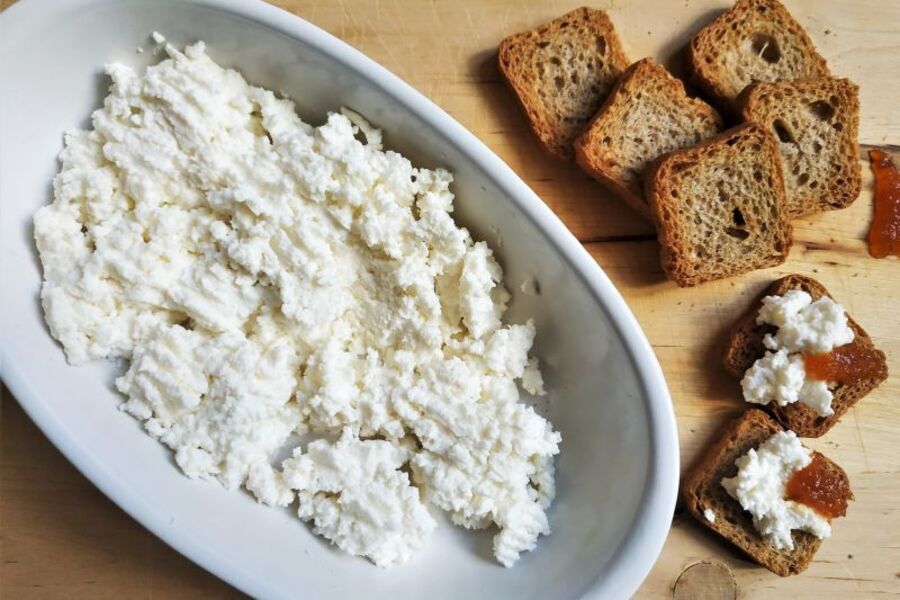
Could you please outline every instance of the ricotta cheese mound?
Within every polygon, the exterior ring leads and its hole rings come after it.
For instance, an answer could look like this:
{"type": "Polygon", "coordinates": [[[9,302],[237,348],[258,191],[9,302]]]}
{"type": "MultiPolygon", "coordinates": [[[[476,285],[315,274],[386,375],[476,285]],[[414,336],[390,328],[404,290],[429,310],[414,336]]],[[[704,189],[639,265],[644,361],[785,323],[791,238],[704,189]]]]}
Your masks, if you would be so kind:
{"type": "Polygon", "coordinates": [[[420,497],[419,491],[411,485],[407,474],[399,470],[410,458],[409,448],[383,440],[361,440],[347,427],[335,445],[321,439],[310,443],[305,452],[298,449],[283,465],[284,480],[292,488],[298,490],[301,519],[314,521],[314,532],[326,537],[347,553],[368,556],[377,566],[386,567],[405,562],[422,547],[436,524],[420,497]]]}
{"type": "Polygon", "coordinates": [[[803,353],[811,354],[831,352],[834,348],[852,342],[855,337],[843,308],[828,297],[813,301],[807,292],[800,290],[789,290],[783,296],[765,296],[756,323],[777,326],[777,332],[764,336],[763,343],[769,350],[747,370],[741,382],[744,398],[748,403],[763,404],[774,402],[781,407],[798,401],[814,409],[819,416],[826,417],[834,414],[831,405],[833,396],[827,382],[806,378],[803,353]]]}
{"type": "Polygon", "coordinates": [[[141,421],[148,433],[173,450],[178,467],[190,478],[217,480],[228,489],[245,487],[261,502],[282,507],[297,502],[299,516],[342,549],[386,566],[404,562],[422,548],[435,525],[431,511],[446,510],[454,522],[469,528],[497,527],[495,555],[507,567],[550,531],[546,512],[555,494],[553,464],[561,439],[550,423],[521,401],[519,387],[534,395],[545,393],[538,363],[529,353],[536,333],[532,323],[503,324],[510,296],[501,283],[503,273],[490,248],[454,223],[450,172],[413,167],[407,158],[381,148],[381,132],[350,111],[330,114],[318,128],[302,122],[291,102],[245,82],[241,75],[211,61],[201,41],[181,51],[166,44],[168,58],[140,73],[118,63],[105,67],[113,83],[89,130],[67,133],[52,203],[34,216],[35,238],[45,272],[41,296],[47,324],[73,366],[97,359],[127,359],[131,364],[115,384],[126,398],[121,408],[141,421]],[[307,432],[322,439],[306,444],[296,441],[307,432]],[[276,457],[293,448],[293,456],[281,466],[276,457]]]}
{"type": "Polygon", "coordinates": [[[767,352],[746,371],[741,383],[745,401],[756,404],[767,404],[774,401],[778,406],[785,406],[799,401],[815,410],[821,417],[833,414],[831,404],[833,397],[825,381],[806,379],[803,355],[799,354],[789,354],[785,349],[780,349],[776,352],[767,352]]]}
{"type": "Polygon", "coordinates": [[[814,301],[807,292],[800,290],[790,290],[781,296],[767,296],[762,300],[763,305],[757,318],[757,324],[769,324],[778,328],[775,334],[769,334],[764,337],[764,343],[770,350],[785,349],[791,352],[803,352],[813,354],[830,352],[834,348],[854,341],[854,332],[849,326],[846,314],[842,306],[826,296],[814,301]]]}
{"type": "Polygon", "coordinates": [[[752,449],[734,462],[739,471],[735,477],[722,479],[721,484],[729,495],[740,503],[743,508],[751,513],[755,528],[777,549],[794,550],[794,544],[791,531],[796,530],[806,531],[821,539],[831,536],[831,528],[829,520],[807,505],[786,499],[786,485],[793,473],[807,466],[812,461],[811,452],[802,445],[793,431],[783,431],[775,434],[756,449],[752,449]]]}

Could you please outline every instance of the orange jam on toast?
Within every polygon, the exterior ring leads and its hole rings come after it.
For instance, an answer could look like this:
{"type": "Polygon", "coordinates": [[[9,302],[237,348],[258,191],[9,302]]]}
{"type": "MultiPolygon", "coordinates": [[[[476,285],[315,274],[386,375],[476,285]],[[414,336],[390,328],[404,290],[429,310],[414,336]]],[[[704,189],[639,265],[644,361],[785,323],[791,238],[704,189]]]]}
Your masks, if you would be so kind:
{"type": "Polygon", "coordinates": [[[814,452],[812,458],[812,462],[804,468],[793,473],[786,486],[788,499],[808,506],[826,518],[831,519],[845,515],[850,495],[850,490],[846,479],[829,467],[827,460],[820,453],[814,452]]]}
{"type": "Polygon", "coordinates": [[[804,355],[804,366],[807,377],[816,380],[848,384],[875,376],[880,362],[875,350],[858,343],[851,343],[838,347],[827,353],[804,355]]]}

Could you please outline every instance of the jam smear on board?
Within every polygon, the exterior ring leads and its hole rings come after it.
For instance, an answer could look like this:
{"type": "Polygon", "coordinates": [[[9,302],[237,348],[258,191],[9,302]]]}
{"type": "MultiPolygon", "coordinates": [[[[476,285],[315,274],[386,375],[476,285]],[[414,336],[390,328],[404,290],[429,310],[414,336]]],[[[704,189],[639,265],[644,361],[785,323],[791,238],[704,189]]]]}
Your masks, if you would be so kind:
{"type": "Polygon", "coordinates": [[[883,258],[889,255],[900,256],[900,173],[889,155],[877,150],[869,150],[872,171],[875,175],[874,216],[869,233],[868,244],[870,255],[876,258],[883,258]]]}
{"type": "Polygon", "coordinates": [[[804,355],[804,364],[806,375],[815,380],[848,384],[876,376],[880,363],[880,359],[875,349],[856,343],[851,343],[838,347],[827,353],[804,355]]]}
{"type": "Polygon", "coordinates": [[[830,469],[827,460],[820,454],[814,451],[811,463],[802,469],[795,471],[787,482],[786,489],[788,499],[808,506],[826,518],[831,519],[845,515],[850,495],[850,490],[846,479],[830,469]]]}

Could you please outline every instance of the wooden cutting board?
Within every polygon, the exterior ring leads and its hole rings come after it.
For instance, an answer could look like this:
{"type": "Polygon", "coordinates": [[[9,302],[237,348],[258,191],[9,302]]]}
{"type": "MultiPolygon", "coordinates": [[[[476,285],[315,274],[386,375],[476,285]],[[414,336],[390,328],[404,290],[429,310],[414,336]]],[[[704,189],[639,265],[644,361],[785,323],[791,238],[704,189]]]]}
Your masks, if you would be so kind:
{"type": "MultiPolygon", "coordinates": [[[[823,439],[809,442],[841,464],[849,473],[857,499],[805,574],[783,580],[741,558],[679,511],[659,561],[637,595],[642,598],[760,598],[764,597],[841,598],[900,595],[900,401],[900,262],[868,257],[864,241],[872,210],[872,178],[862,150],[880,145],[900,149],[900,0],[786,0],[788,8],[806,28],[835,74],[852,78],[861,88],[861,135],[864,184],[862,195],[852,208],[795,222],[796,242],[786,265],[685,291],[664,279],[658,264],[655,237],[647,225],[573,166],[546,159],[537,147],[494,66],[496,44],[505,35],[534,26],[579,5],[578,0],[452,1],[280,0],[275,3],[338,36],[399,75],[455,117],[499,154],[567,224],[621,290],[651,341],[665,371],[677,413],[683,465],[690,465],[718,426],[743,409],[738,385],[718,367],[723,332],[770,280],[793,271],[821,280],[887,353],[893,377],[862,401],[823,439]]],[[[181,557],[125,515],[82,478],[27,419],[13,399],[5,393],[0,434],[0,594],[4,597],[181,597],[238,595],[233,590],[181,557]]],[[[689,36],[728,6],[727,0],[599,0],[592,5],[609,11],[631,59],[652,55],[679,72],[677,57],[689,36]]],[[[0,9],[13,2],[0,0],[0,9]]]]}

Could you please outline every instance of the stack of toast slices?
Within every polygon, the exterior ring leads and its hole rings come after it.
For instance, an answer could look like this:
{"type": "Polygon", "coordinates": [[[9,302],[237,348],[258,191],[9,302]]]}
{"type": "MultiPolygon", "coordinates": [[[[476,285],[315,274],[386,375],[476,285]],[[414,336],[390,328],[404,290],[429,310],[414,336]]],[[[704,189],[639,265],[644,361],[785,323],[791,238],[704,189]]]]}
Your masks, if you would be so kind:
{"type": "Polygon", "coordinates": [[[661,65],[646,58],[629,65],[610,18],[601,10],[579,8],[535,29],[508,37],[499,44],[499,69],[523,109],[542,146],[556,158],[575,159],[579,166],[657,227],[663,271],[680,286],[689,286],[779,264],[785,260],[792,242],[791,220],[824,211],[846,207],[859,196],[861,176],[857,146],[859,114],[858,88],[849,80],[834,78],[803,28],[777,0],[740,0],[694,36],[687,48],[692,79],[707,100],[689,95],[684,85],[661,65]]]}

